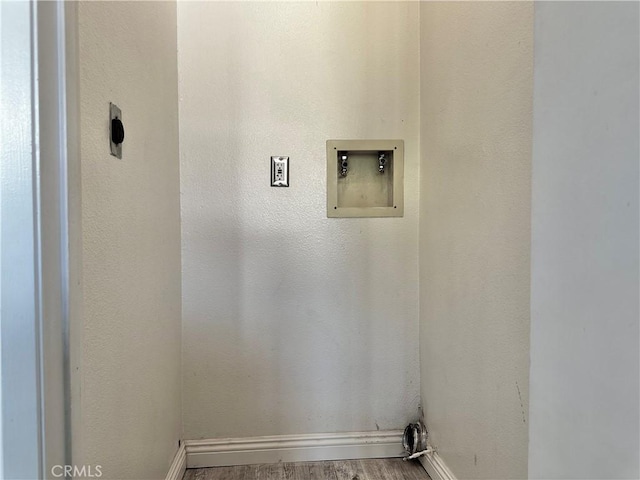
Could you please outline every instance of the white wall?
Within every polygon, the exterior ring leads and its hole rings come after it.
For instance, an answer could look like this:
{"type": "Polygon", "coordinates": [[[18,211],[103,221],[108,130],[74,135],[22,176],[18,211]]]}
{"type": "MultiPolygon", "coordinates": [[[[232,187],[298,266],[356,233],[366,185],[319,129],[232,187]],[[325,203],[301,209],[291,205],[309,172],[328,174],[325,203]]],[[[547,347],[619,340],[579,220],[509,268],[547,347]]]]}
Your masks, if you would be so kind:
{"type": "Polygon", "coordinates": [[[523,478],[527,477],[529,331],[530,183],[533,44],[533,4],[528,2],[430,2],[421,4],[421,159],[420,250],[420,324],[421,388],[426,420],[432,443],[457,478],[523,478]]]}
{"type": "Polygon", "coordinates": [[[564,3],[544,2],[536,5],[532,233],[531,338],[531,395],[529,469],[530,478],[639,478],[639,327],[638,323],[639,167],[639,3],[593,2],[564,3]]]}
{"type": "Polygon", "coordinates": [[[74,438],[74,464],[102,465],[103,478],[165,478],[181,434],[180,349],[181,285],[176,31],[176,5],[172,2],[81,2],[79,6],[79,34],[82,221],[82,238],[84,313],[80,395],[80,430],[74,438]],[[108,118],[109,100],[122,108],[126,134],[122,161],[109,155],[108,118]]]}
{"type": "Polygon", "coordinates": [[[419,399],[417,258],[419,145],[418,76],[419,19],[417,3],[341,3],[335,2],[265,3],[178,2],[180,90],[180,126],[183,254],[184,422],[185,438],[267,435],[297,433],[400,429],[416,417],[419,399]],[[405,139],[405,218],[369,219],[326,219],[325,143],[327,139],[364,139],[405,139]],[[269,159],[273,154],[291,157],[291,188],[269,187],[269,159]]]}

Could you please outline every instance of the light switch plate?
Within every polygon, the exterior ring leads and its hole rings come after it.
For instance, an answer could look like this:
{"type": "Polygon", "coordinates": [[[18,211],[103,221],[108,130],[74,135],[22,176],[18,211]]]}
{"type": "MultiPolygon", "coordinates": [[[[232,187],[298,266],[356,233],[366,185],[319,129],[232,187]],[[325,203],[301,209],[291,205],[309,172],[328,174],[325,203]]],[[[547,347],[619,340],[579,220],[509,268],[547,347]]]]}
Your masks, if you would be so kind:
{"type": "Polygon", "coordinates": [[[109,117],[109,130],[110,152],[112,156],[115,156],[120,159],[122,158],[122,144],[116,144],[111,140],[112,138],[111,132],[112,120],[117,118],[122,120],[122,114],[121,109],[114,104],[110,102],[109,117]]]}
{"type": "Polygon", "coordinates": [[[289,157],[283,156],[271,156],[271,187],[289,187],[289,157]]]}

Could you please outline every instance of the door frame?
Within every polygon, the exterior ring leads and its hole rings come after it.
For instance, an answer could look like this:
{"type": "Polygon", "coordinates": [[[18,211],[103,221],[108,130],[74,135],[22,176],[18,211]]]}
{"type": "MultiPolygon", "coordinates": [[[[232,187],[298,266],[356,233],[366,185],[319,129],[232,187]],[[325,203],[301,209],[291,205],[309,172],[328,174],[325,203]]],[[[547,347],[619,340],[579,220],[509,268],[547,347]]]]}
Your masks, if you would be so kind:
{"type": "Polygon", "coordinates": [[[82,331],[72,325],[79,325],[81,245],[79,182],[77,47],[77,6],[74,2],[32,0],[28,2],[0,2],[0,31],[3,54],[1,71],[2,115],[2,163],[0,177],[3,193],[0,201],[1,303],[0,324],[1,406],[2,457],[0,476],[8,478],[60,478],[63,470],[55,466],[72,465],[72,419],[79,404],[79,365],[74,366],[75,352],[82,346],[74,336],[82,331]]]}

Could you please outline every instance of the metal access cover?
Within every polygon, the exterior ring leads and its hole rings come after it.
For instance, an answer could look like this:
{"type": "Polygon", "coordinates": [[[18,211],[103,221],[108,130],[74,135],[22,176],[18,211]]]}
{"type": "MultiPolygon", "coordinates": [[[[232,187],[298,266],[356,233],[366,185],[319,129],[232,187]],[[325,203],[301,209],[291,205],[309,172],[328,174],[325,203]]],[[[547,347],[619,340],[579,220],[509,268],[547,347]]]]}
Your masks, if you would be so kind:
{"type": "Polygon", "coordinates": [[[120,159],[122,158],[122,143],[118,144],[113,142],[113,134],[112,130],[113,120],[116,119],[122,120],[122,113],[120,108],[114,104],[110,102],[109,117],[109,130],[110,151],[111,155],[115,156],[120,159]]]}

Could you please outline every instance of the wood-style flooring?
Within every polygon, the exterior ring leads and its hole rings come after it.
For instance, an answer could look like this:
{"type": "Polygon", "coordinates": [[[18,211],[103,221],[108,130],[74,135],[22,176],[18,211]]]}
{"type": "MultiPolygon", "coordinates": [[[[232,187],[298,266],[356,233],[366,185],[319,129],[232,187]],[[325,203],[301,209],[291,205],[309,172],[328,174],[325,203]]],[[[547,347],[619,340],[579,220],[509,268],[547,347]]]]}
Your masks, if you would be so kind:
{"type": "Polygon", "coordinates": [[[421,465],[416,461],[404,461],[398,457],[390,459],[373,459],[292,463],[265,464],[241,466],[188,469],[182,480],[388,480],[431,480],[421,465]]]}

